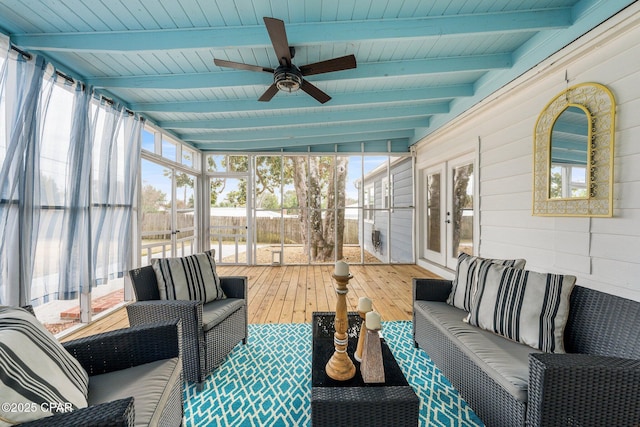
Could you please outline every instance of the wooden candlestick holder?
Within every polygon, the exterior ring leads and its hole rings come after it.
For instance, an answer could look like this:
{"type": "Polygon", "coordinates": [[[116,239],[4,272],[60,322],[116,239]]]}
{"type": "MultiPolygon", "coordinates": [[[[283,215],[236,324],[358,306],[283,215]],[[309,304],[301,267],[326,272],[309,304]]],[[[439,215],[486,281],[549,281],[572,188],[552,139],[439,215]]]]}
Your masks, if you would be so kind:
{"type": "Polygon", "coordinates": [[[335,322],[334,345],[335,349],[334,353],[326,365],[325,370],[328,376],[333,379],[340,381],[345,381],[354,377],[356,372],[355,366],[347,353],[348,339],[347,331],[348,327],[347,307],[346,302],[347,287],[349,280],[354,276],[336,276],[334,273],[333,277],[338,285],[336,290],[337,296],[335,322]]]}
{"type": "Polygon", "coordinates": [[[366,322],[366,316],[367,312],[359,311],[358,312],[362,320],[360,332],[357,347],[355,352],[354,357],[358,362],[362,362],[362,357],[365,341],[367,331],[366,322]]]}
{"type": "Polygon", "coordinates": [[[382,356],[381,343],[379,332],[379,330],[367,330],[360,369],[363,380],[366,383],[385,383],[385,376],[382,356]]]}

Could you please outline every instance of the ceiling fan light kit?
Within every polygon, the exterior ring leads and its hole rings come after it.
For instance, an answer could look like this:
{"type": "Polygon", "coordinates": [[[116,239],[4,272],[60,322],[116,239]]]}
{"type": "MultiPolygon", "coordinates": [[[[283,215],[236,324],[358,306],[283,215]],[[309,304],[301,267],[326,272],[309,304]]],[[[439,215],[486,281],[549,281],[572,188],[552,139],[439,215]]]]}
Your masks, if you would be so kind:
{"type": "Polygon", "coordinates": [[[274,82],[278,89],[285,92],[294,92],[300,89],[303,80],[302,75],[298,68],[293,65],[291,67],[283,66],[278,66],[274,72],[274,82]]]}
{"type": "Polygon", "coordinates": [[[304,76],[319,74],[356,68],[356,60],[354,54],[306,65],[299,68],[292,63],[292,59],[295,55],[295,48],[289,45],[283,20],[268,17],[264,17],[263,19],[280,65],[275,69],[224,60],[214,59],[214,63],[219,66],[249,71],[268,72],[273,74],[274,81],[257,101],[268,102],[280,91],[292,93],[301,89],[322,104],[326,103],[331,97],[305,79],[304,76]]]}

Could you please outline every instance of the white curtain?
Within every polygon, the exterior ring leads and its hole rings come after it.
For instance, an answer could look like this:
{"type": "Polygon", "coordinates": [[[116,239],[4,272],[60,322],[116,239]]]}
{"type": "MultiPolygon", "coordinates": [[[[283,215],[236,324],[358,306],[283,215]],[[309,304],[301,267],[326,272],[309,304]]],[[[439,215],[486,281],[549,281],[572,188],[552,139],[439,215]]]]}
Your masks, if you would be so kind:
{"type": "Polygon", "coordinates": [[[131,240],[137,177],[138,172],[141,140],[141,121],[127,111],[103,103],[95,109],[93,122],[95,131],[93,155],[93,175],[91,219],[92,227],[92,264],[94,268],[92,284],[106,283],[109,278],[122,276],[130,267],[131,240]]]}
{"type": "Polygon", "coordinates": [[[60,77],[38,57],[28,60],[10,50],[6,41],[0,40],[0,92],[0,182],[0,304],[14,305],[36,304],[56,299],[72,299],[113,277],[121,277],[130,267],[131,237],[141,138],[140,120],[122,108],[95,98],[90,89],[60,77]]]}
{"type": "Polygon", "coordinates": [[[55,75],[51,72],[45,74],[46,64],[40,56],[30,60],[11,50],[5,40],[2,49],[2,76],[0,76],[0,102],[2,106],[3,133],[0,137],[2,141],[2,166],[0,170],[0,254],[0,304],[25,305],[31,300],[31,285],[33,274],[41,208],[40,199],[40,181],[39,177],[42,130],[55,75]]]}

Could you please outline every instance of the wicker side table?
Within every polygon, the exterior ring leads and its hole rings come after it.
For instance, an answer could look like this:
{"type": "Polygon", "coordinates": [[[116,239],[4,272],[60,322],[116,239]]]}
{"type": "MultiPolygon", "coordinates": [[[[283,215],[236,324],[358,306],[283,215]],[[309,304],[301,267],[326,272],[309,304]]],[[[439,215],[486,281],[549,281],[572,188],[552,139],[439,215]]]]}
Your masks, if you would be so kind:
{"type": "Polygon", "coordinates": [[[414,427],[418,425],[419,399],[406,380],[386,343],[382,340],[382,348],[386,382],[382,384],[364,384],[360,372],[360,363],[353,359],[361,323],[361,318],[355,311],[348,314],[349,327],[347,333],[349,337],[348,353],[352,358],[356,367],[356,374],[353,379],[346,381],[336,381],[327,376],[324,370],[325,365],[333,353],[333,321],[335,312],[314,312],[313,317],[312,387],[311,394],[311,423],[313,427],[355,427],[359,426],[366,427],[410,426],[414,427]]]}

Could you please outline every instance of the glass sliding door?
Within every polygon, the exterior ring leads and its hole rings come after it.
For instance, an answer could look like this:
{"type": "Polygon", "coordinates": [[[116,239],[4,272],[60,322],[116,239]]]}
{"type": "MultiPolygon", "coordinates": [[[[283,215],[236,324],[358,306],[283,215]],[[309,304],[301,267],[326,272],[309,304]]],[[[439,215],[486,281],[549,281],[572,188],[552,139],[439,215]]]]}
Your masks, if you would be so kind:
{"type": "Polygon", "coordinates": [[[143,158],[141,164],[142,187],[141,192],[141,265],[149,265],[152,258],[177,257],[193,254],[197,251],[197,229],[196,176],[143,158]]]}

